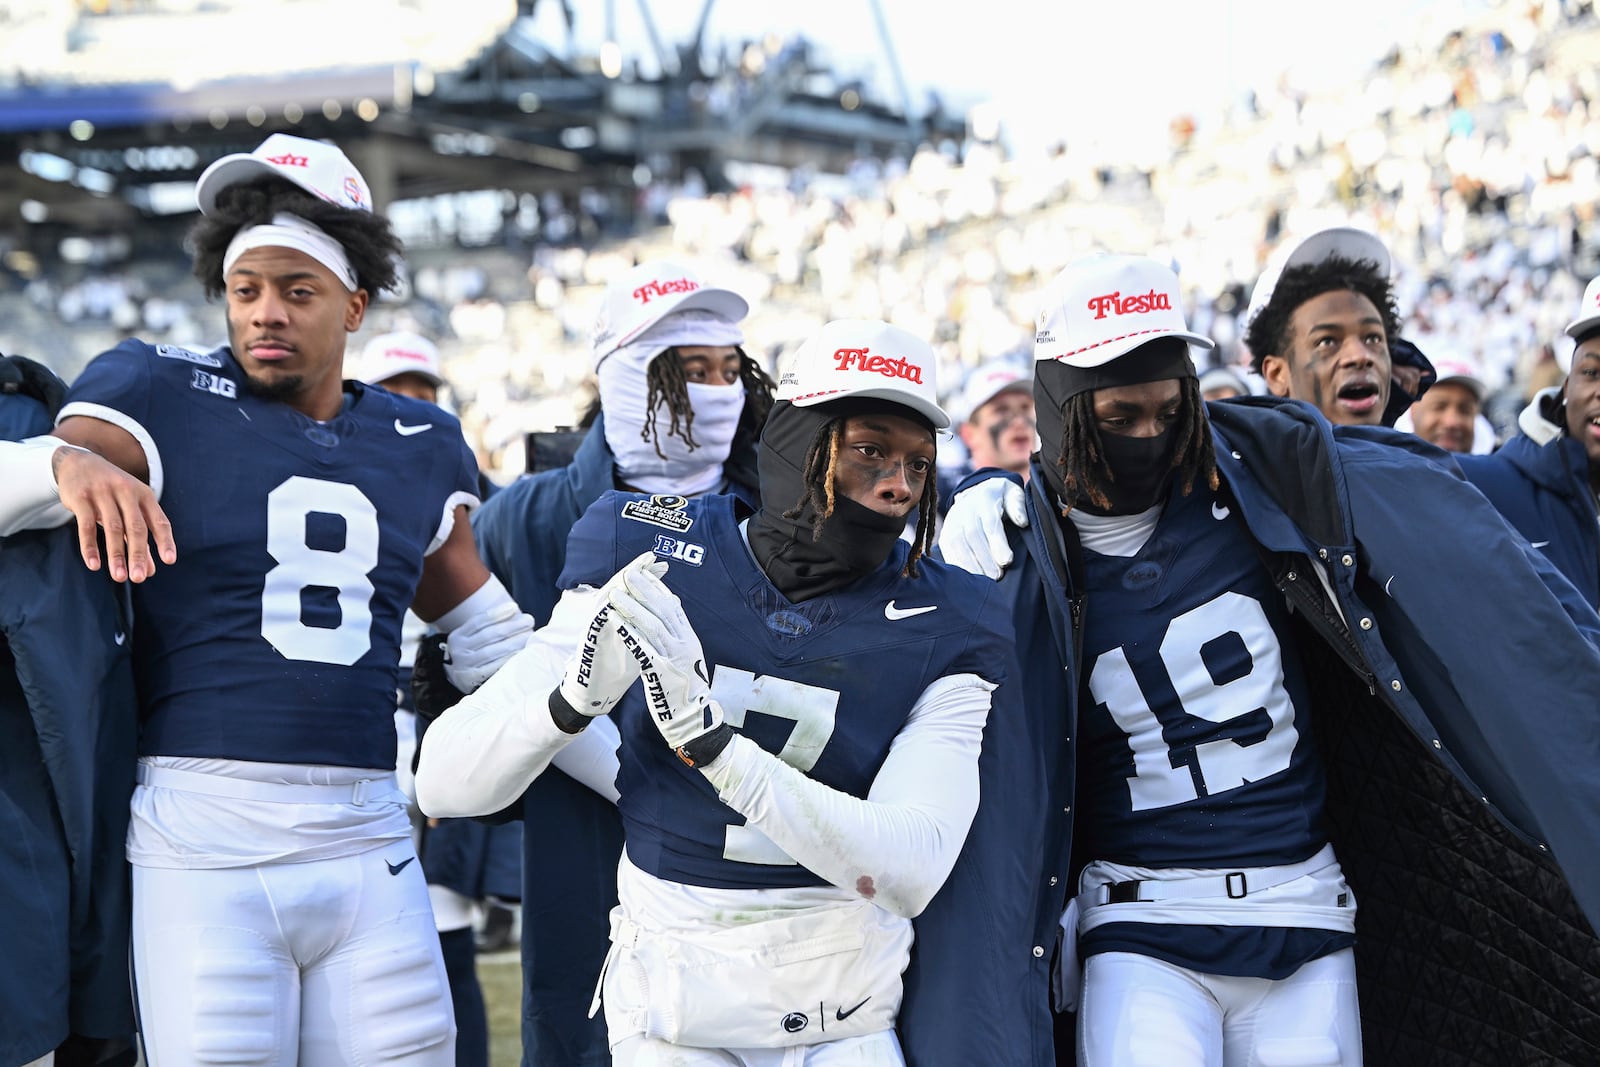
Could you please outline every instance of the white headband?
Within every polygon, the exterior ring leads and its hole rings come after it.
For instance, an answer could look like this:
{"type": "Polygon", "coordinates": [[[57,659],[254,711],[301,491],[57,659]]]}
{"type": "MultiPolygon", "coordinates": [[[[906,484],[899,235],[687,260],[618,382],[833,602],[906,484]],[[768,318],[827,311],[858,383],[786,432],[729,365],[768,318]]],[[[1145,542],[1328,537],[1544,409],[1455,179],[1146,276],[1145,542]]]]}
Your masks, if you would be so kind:
{"type": "Polygon", "coordinates": [[[223,259],[223,275],[227,275],[237,260],[246,252],[259,247],[282,247],[302,252],[328,268],[352,293],[358,289],[357,276],[342,245],[324,231],[299,216],[287,213],[277,213],[270,224],[241,228],[230,242],[223,259]]]}
{"type": "Polygon", "coordinates": [[[739,325],[707,309],[688,309],[668,314],[645,330],[628,345],[621,346],[598,361],[603,364],[610,356],[620,354],[626,349],[631,349],[635,360],[642,354],[641,370],[655,356],[668,347],[690,345],[719,346],[727,345],[736,346],[743,342],[743,334],[739,325]]]}

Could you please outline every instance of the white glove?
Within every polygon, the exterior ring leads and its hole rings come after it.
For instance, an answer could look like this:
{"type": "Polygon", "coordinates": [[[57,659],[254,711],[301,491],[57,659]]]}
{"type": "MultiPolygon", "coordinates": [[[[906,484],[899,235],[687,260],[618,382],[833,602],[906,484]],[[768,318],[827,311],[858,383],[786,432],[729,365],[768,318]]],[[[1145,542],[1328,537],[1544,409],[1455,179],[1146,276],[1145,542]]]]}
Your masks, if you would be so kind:
{"type": "Polygon", "coordinates": [[[638,659],[619,634],[615,621],[615,612],[608,598],[613,589],[620,588],[625,569],[607,582],[595,595],[596,613],[585,627],[582,640],[567,661],[558,690],[560,697],[574,711],[591,718],[609,713],[622,698],[640,674],[638,659]]]}
{"type": "Polygon", "coordinates": [[[620,633],[639,659],[640,676],[644,684],[647,713],[671,749],[675,749],[690,767],[701,764],[691,743],[723,726],[723,711],[710,694],[710,681],[702,646],[674,593],[661,581],[668,565],[649,555],[639,557],[619,574],[624,580],[610,595],[620,633]]]}
{"type": "Polygon", "coordinates": [[[973,573],[998,580],[1004,568],[1013,562],[1013,554],[1007,539],[1005,522],[1022,529],[1029,525],[1024,490],[1008,478],[996,476],[980,481],[955,495],[939,533],[938,545],[940,554],[945,561],[973,573]]]}
{"type": "Polygon", "coordinates": [[[463,693],[472,693],[506,661],[525,646],[533,629],[533,617],[520,611],[514,602],[506,601],[477,615],[447,633],[444,650],[446,675],[451,684],[463,693]]]}

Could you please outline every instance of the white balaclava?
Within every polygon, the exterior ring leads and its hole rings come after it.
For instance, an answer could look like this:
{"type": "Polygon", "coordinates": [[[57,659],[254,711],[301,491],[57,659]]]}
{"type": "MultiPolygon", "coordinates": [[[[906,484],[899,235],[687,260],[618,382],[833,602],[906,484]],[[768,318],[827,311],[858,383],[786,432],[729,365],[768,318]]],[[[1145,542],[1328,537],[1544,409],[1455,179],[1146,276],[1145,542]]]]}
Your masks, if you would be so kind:
{"type": "Polygon", "coordinates": [[[666,315],[628,344],[621,346],[602,359],[597,371],[605,435],[621,480],[645,492],[688,496],[719,488],[745,401],[743,386],[687,383],[696,447],[691,448],[682,438],[665,432],[672,418],[663,401],[657,405],[655,441],[643,434],[648,394],[647,373],[650,362],[669,347],[701,345],[720,346],[740,344],[744,338],[738,324],[705,309],[691,309],[666,315]]]}

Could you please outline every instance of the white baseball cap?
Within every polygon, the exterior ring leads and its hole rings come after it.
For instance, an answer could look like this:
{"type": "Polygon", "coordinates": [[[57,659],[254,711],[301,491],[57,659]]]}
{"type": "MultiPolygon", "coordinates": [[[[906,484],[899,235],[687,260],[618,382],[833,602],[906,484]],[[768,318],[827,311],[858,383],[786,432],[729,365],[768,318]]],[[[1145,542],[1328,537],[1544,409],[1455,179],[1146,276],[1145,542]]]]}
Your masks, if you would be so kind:
{"type": "Polygon", "coordinates": [[[1384,279],[1391,276],[1393,267],[1390,253],[1383,241],[1372,233],[1350,226],[1322,229],[1301,240],[1281,245],[1257,281],[1252,291],[1244,322],[1246,330],[1269,302],[1284,271],[1290,268],[1317,264],[1335,255],[1351,260],[1373,262],[1384,279]]]}
{"type": "Polygon", "coordinates": [[[1481,404],[1486,392],[1486,386],[1475,366],[1462,360],[1442,359],[1434,362],[1437,377],[1432,387],[1449,383],[1459,384],[1468,389],[1481,404]]]}
{"type": "Polygon", "coordinates": [[[1582,297],[1578,317],[1566,327],[1565,334],[1575,339],[1596,326],[1600,326],[1600,276],[1589,282],[1582,297]]]}
{"type": "Polygon", "coordinates": [[[1034,361],[1055,360],[1080,368],[1098,367],[1154,339],[1171,336],[1208,349],[1215,346],[1211,339],[1189,331],[1183,316],[1177,275],[1168,267],[1144,256],[1102,255],[1079,260],[1065,267],[1044,289],[1034,346],[1034,361]]]}
{"type": "Polygon", "coordinates": [[[796,350],[782,369],[775,398],[802,408],[846,398],[875,398],[905,405],[929,420],[936,430],[950,426],[950,416],[937,403],[936,357],[930,345],[904,330],[878,320],[845,319],[828,322],[796,350]]]}
{"type": "Polygon", "coordinates": [[[281,133],[270,136],[252,152],[227,155],[211,163],[200,176],[196,185],[196,197],[202,214],[209,214],[214,208],[218,194],[225,188],[265,177],[282,177],[321,199],[345,208],[373,211],[372,198],[366,181],[344,153],[332,144],[281,133]]]}
{"type": "Polygon", "coordinates": [[[440,354],[433,342],[417,334],[408,332],[392,332],[373,337],[365,346],[361,359],[361,380],[369,384],[378,384],[405,373],[416,374],[430,381],[435,387],[445,384],[440,371],[440,354]]]}
{"type": "Polygon", "coordinates": [[[1007,391],[1021,391],[1031,396],[1031,375],[1011,362],[993,361],[973,369],[967,376],[960,392],[951,401],[949,414],[954,423],[966,423],[985,404],[1007,391]]]}
{"type": "Polygon", "coordinates": [[[608,284],[592,334],[591,345],[596,366],[618,348],[629,343],[669,314],[697,309],[709,312],[728,323],[737,323],[749,313],[748,301],[733,291],[704,284],[697,273],[686,266],[666,261],[650,261],[636,266],[611,280],[608,284]]]}

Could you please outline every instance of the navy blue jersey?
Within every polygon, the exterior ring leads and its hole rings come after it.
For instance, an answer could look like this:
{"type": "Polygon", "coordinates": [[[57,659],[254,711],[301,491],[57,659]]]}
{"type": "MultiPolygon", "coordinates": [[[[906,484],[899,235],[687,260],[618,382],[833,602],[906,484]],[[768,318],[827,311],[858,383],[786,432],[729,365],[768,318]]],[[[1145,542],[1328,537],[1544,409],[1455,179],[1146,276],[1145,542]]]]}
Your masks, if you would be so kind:
{"type": "MultiPolygon", "coordinates": [[[[864,797],[921,692],[942,676],[972,673],[998,684],[1007,658],[993,584],[935,561],[919,561],[920,577],[901,577],[908,547],[900,542],[885,564],[843,590],[793,605],[767,580],[743,541],[732,497],[639,496],[612,492],[600,498],[573,529],[560,586],[599,585],[645,550],[670,561],[665,583],[679,596],[712,668],[712,691],[731,726],[806,775],[847,794],[864,797]]],[[[637,684],[613,713],[623,739],[618,784],[629,858],[640,868],[662,879],[710,887],[743,889],[823,885],[717,798],[708,780],[675,757],[649,719],[637,684]]]]}
{"type": "Polygon", "coordinates": [[[155,445],[151,481],[172,524],[179,562],[134,588],[136,660],[142,713],[141,754],[392,768],[397,744],[392,721],[402,619],[415,594],[424,559],[450,508],[476,500],[477,468],[455,419],[432,405],[347,381],[345,409],[323,424],[280,402],[263,400],[246,391],[243,372],[225,347],[206,354],[129,340],[92,361],[73,385],[62,415],[84,414],[114,422],[155,445]]]}
{"type": "Polygon", "coordinates": [[[1239,517],[1203,487],[1186,496],[1175,494],[1146,545],[1132,558],[1085,552],[1087,603],[1083,651],[1089,696],[1079,717],[1079,853],[1085,858],[1138,866],[1211,868],[1277,865],[1302,861],[1327,842],[1321,821],[1324,785],[1305,716],[1310,704],[1304,673],[1287,631],[1287,611],[1239,517]]]}

